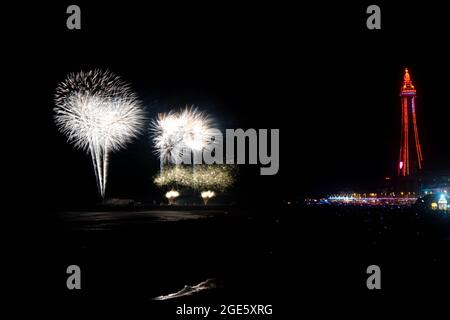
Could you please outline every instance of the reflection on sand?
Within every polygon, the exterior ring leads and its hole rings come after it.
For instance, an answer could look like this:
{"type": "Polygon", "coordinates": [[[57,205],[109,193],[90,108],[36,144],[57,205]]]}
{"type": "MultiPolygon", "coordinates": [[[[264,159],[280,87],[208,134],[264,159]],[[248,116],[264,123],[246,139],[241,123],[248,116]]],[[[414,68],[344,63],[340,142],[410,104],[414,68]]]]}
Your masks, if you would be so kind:
{"type": "Polygon", "coordinates": [[[207,280],[200,283],[194,286],[184,285],[186,286],[182,289],[174,293],[169,294],[160,296],[153,298],[153,300],[166,300],[183,297],[192,295],[199,292],[216,288],[216,283],[215,279],[207,279],[207,280]]]}

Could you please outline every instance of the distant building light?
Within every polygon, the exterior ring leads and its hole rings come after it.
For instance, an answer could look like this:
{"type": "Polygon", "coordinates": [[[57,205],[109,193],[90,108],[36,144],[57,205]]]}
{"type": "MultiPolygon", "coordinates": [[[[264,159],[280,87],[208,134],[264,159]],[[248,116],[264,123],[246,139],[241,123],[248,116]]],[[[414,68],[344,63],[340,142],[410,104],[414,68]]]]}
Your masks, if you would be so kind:
{"type": "Polygon", "coordinates": [[[448,207],[447,206],[448,201],[447,200],[445,194],[441,194],[440,198],[438,202],[438,209],[441,210],[447,210],[448,207]]]}

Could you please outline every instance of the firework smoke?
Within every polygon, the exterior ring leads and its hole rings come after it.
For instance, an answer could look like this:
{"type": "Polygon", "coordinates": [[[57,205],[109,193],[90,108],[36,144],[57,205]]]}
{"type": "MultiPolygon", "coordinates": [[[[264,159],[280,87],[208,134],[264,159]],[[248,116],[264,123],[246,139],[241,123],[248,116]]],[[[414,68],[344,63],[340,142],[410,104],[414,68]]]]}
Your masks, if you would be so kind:
{"type": "Polygon", "coordinates": [[[211,140],[215,133],[212,119],[206,114],[193,107],[187,107],[177,112],[172,112],[159,114],[156,120],[152,121],[150,129],[156,151],[160,159],[161,170],[164,164],[177,164],[181,163],[183,158],[187,153],[194,152],[200,152],[208,148],[212,147],[213,144],[211,140]]]}
{"type": "Polygon", "coordinates": [[[67,78],[57,86],[55,98],[54,118],[59,131],[66,135],[69,143],[73,144],[77,148],[87,151],[91,155],[100,195],[104,199],[107,179],[108,157],[109,153],[121,149],[138,135],[144,123],[144,114],[143,109],[137,97],[131,90],[128,84],[124,82],[117,76],[107,71],[94,70],[94,71],[74,73],[69,74],[67,78]]]}

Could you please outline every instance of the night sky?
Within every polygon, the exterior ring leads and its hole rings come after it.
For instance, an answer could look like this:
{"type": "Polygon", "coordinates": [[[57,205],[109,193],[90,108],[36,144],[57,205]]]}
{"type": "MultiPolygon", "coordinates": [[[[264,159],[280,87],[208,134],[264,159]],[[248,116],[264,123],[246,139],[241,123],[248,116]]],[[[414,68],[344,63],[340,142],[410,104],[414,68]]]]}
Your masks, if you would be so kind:
{"type": "MultiPolygon", "coordinates": [[[[244,6],[237,3],[155,4],[123,2],[119,4],[79,2],[82,12],[82,31],[68,31],[65,26],[67,2],[45,7],[41,4],[8,12],[10,16],[7,57],[9,86],[7,94],[13,98],[2,105],[7,111],[2,123],[11,127],[2,134],[6,141],[3,157],[7,160],[4,170],[15,174],[7,182],[9,201],[47,206],[63,206],[75,203],[95,203],[98,198],[90,156],[70,146],[57,130],[52,120],[53,96],[56,85],[70,72],[98,68],[111,70],[130,83],[144,103],[149,118],[170,109],[193,104],[215,117],[221,128],[280,128],[280,172],[275,176],[259,176],[259,166],[244,166],[234,193],[237,199],[250,201],[264,198],[270,201],[298,198],[308,194],[338,191],[347,187],[372,188],[395,171],[400,129],[400,89],[404,68],[408,67],[417,90],[417,112],[426,168],[431,171],[450,170],[450,146],[448,123],[450,74],[448,41],[449,29],[444,12],[432,7],[426,8],[409,2],[407,7],[382,4],[382,30],[368,31],[365,26],[365,8],[372,3],[299,5],[273,3],[244,6]]],[[[152,185],[152,178],[157,172],[159,164],[152,150],[149,138],[145,134],[126,149],[112,155],[107,193],[110,197],[133,198],[146,201],[159,200],[162,193],[152,185]]]]}

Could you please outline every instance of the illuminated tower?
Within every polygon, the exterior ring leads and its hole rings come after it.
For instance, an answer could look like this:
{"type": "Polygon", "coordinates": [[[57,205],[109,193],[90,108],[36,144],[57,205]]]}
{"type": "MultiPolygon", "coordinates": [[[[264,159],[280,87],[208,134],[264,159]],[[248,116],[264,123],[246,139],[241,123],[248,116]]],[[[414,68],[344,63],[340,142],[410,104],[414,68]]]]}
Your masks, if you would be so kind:
{"type": "Polygon", "coordinates": [[[422,152],[418,132],[416,117],[415,101],[416,97],[416,91],[409,74],[408,69],[405,69],[404,79],[400,94],[401,100],[402,123],[401,132],[401,139],[399,159],[398,170],[398,176],[408,176],[417,173],[418,170],[422,169],[423,163],[422,152]]]}

